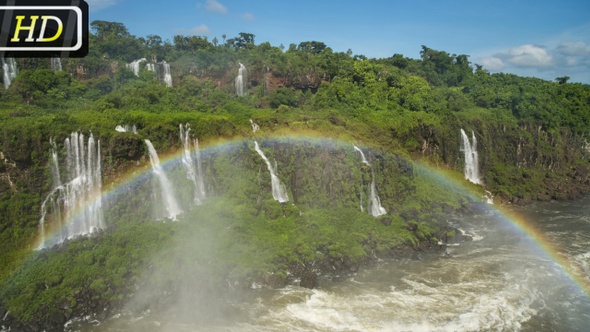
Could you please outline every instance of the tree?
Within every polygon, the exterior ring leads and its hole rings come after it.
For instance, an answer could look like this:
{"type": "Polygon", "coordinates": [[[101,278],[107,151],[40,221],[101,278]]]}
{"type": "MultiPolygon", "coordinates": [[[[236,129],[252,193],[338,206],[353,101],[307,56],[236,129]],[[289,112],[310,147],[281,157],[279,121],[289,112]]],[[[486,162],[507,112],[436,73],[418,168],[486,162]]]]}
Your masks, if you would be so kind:
{"type": "Polygon", "coordinates": [[[208,41],[207,37],[193,36],[187,36],[175,35],[173,39],[174,41],[174,45],[177,50],[184,51],[196,51],[202,49],[209,49],[211,45],[208,41]]]}
{"type": "Polygon", "coordinates": [[[232,38],[227,40],[226,44],[235,48],[236,49],[246,48],[251,49],[254,45],[254,41],[255,35],[250,33],[248,33],[240,32],[238,37],[232,38]]]}
{"type": "Polygon", "coordinates": [[[322,42],[312,41],[308,41],[306,42],[301,42],[298,46],[298,50],[304,52],[310,53],[316,55],[320,54],[321,53],[325,50],[327,46],[322,42]]]}
{"type": "Polygon", "coordinates": [[[554,79],[556,80],[558,84],[563,84],[567,83],[567,81],[571,78],[568,76],[561,76],[563,77],[558,77],[554,79]]]}
{"type": "Polygon", "coordinates": [[[101,20],[94,20],[90,25],[96,36],[102,41],[115,39],[120,38],[131,37],[127,29],[123,23],[103,21],[101,20]]]}

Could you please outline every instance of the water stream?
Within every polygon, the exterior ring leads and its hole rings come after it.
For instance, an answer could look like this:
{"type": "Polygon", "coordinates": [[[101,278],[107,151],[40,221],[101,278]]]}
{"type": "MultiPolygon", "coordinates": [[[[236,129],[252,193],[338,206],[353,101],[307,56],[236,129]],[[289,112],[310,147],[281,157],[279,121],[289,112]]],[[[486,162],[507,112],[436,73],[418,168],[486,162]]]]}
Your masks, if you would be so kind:
{"type": "MultiPolygon", "coordinates": [[[[423,255],[421,260],[385,260],[335,281],[328,278],[321,279],[319,288],[311,290],[292,285],[278,290],[255,287],[236,299],[228,302],[226,311],[211,313],[206,320],[190,321],[177,319],[170,314],[146,313],[140,317],[121,316],[88,329],[90,331],[358,331],[586,331],[590,323],[590,299],[565,276],[561,267],[541,253],[536,245],[517,233],[509,223],[499,223],[496,215],[490,211],[449,218],[449,222],[472,236],[473,241],[446,248],[447,254],[423,255]]],[[[569,264],[575,265],[582,270],[582,278],[590,279],[590,197],[574,201],[539,203],[517,210],[534,222],[535,226],[556,244],[560,255],[564,256],[569,264]]],[[[195,299],[196,303],[210,299],[195,299]]]]}

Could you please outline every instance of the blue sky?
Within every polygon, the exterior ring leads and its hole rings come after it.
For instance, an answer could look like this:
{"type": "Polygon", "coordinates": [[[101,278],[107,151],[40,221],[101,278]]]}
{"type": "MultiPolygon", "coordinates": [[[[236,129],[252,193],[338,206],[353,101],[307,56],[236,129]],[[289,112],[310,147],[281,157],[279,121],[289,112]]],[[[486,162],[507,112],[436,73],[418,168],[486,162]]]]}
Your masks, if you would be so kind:
{"type": "Polygon", "coordinates": [[[491,72],[506,72],[552,80],[559,76],[571,76],[570,81],[590,84],[590,0],[500,0],[492,1],[470,0],[408,0],[372,1],[298,0],[294,1],[272,0],[182,0],[169,2],[148,0],[87,0],[90,7],[90,20],[104,20],[124,23],[130,33],[138,37],[154,34],[170,41],[176,34],[207,36],[210,41],[215,37],[221,41],[223,33],[230,39],[241,32],[254,33],[256,45],[267,41],[276,46],[315,40],[323,42],[337,52],[344,52],[350,48],[354,54],[362,54],[370,58],[389,57],[396,53],[417,59],[422,45],[449,53],[470,55],[470,62],[482,65],[491,72]]]}

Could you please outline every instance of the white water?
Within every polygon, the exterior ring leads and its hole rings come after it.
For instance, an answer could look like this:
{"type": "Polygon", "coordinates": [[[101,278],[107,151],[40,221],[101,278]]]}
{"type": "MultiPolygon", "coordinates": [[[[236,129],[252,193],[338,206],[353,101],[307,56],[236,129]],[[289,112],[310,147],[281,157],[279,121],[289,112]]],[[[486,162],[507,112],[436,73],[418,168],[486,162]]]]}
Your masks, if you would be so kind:
{"type": "MultiPolygon", "coordinates": [[[[185,125],[179,124],[180,134],[180,139],[182,143],[183,147],[183,153],[181,159],[184,167],[186,171],[186,176],[193,184],[194,188],[193,195],[193,199],[194,203],[200,205],[205,197],[202,175],[200,171],[200,166],[198,169],[198,173],[195,169],[195,162],[192,157],[191,150],[191,141],[189,136],[190,130],[190,126],[188,123],[185,125]]],[[[198,150],[198,140],[195,140],[195,145],[198,150]]]]}
{"type": "Polygon", "coordinates": [[[15,59],[13,58],[1,58],[3,71],[3,80],[5,89],[9,88],[11,84],[13,79],[18,75],[18,71],[15,59]]]}
{"type": "Polygon", "coordinates": [[[273,198],[279,202],[284,203],[289,201],[289,199],[285,189],[281,184],[279,179],[276,174],[276,164],[274,168],[273,168],[270,162],[259,147],[258,143],[255,140],[255,149],[258,154],[262,157],[266,164],[271,176],[272,194],[273,198]]]}
{"type": "Polygon", "coordinates": [[[383,215],[387,213],[386,209],[381,206],[381,203],[379,198],[376,192],[375,180],[375,176],[373,172],[373,178],[370,187],[370,198],[371,202],[370,211],[372,216],[377,217],[383,215]]]}
{"type": "Polygon", "coordinates": [[[163,61],[162,64],[164,73],[163,77],[164,83],[165,81],[166,86],[171,87],[173,86],[172,78],[171,74],[170,65],[165,61],[163,61]]]}
{"type": "Polygon", "coordinates": [[[260,127],[255,122],[254,123],[252,119],[250,119],[250,124],[251,122],[252,129],[254,133],[258,131],[259,129],[260,131],[260,127]]]}
{"type": "Polygon", "coordinates": [[[115,128],[116,131],[121,132],[133,132],[134,134],[138,134],[137,128],[136,125],[130,125],[132,126],[126,125],[117,125],[115,128]]]}
{"type": "Polygon", "coordinates": [[[90,234],[100,229],[105,229],[103,218],[101,195],[102,181],[100,141],[96,142],[91,133],[86,148],[84,134],[74,132],[65,140],[66,158],[66,175],[68,183],[62,184],[56,143],[50,140],[52,146],[50,166],[52,173],[52,191],[48,194],[41,207],[40,231],[42,237],[40,248],[46,248],[77,236],[90,234]],[[46,233],[48,221],[52,227],[60,230],[58,234],[48,238],[46,233]]]}
{"type": "MultiPolygon", "coordinates": [[[[372,181],[369,186],[370,198],[368,210],[372,216],[377,217],[386,214],[387,212],[385,208],[381,206],[380,198],[377,194],[376,186],[375,181],[375,175],[373,171],[372,176],[372,181]]],[[[361,154],[361,160],[365,165],[370,166],[370,164],[366,158],[362,150],[353,144],[353,149],[361,154]]],[[[361,212],[364,212],[363,204],[362,199],[362,191],[360,197],[360,208],[361,212]]]]}
{"type": "Polygon", "coordinates": [[[353,144],[354,150],[358,151],[361,155],[362,161],[365,165],[370,166],[370,165],[363,152],[361,149],[354,145],[353,144]]]}
{"type": "Polygon", "coordinates": [[[129,69],[133,72],[135,76],[139,76],[140,64],[141,62],[145,62],[148,61],[144,58],[139,59],[135,60],[134,61],[126,65],[128,69],[129,69]]]}
{"type": "MultiPolygon", "coordinates": [[[[489,211],[461,216],[449,216],[449,222],[471,234],[479,234],[478,240],[447,247],[447,254],[423,255],[421,260],[402,259],[381,261],[354,273],[344,274],[334,280],[327,277],[320,278],[319,288],[311,290],[296,286],[289,286],[276,290],[256,285],[245,291],[229,301],[224,311],[210,310],[210,321],[179,319],[175,312],[141,314],[141,318],[120,316],[88,331],[324,331],[574,331],[586,332],[590,323],[590,299],[563,274],[563,270],[513,226],[505,221],[505,217],[489,211]]],[[[572,202],[548,202],[518,209],[526,218],[536,223],[536,227],[555,243],[559,254],[568,262],[581,268],[581,278],[590,279],[590,197],[572,202]]],[[[194,299],[195,308],[200,303],[209,304],[210,298],[194,299]]]]}
{"type": "Polygon", "coordinates": [[[204,178],[205,174],[203,173],[202,168],[200,154],[199,143],[198,138],[194,138],[193,143],[195,150],[195,156],[197,168],[197,196],[198,194],[200,200],[203,201],[206,197],[206,191],[204,183],[204,178]]]}
{"type": "Polygon", "coordinates": [[[160,189],[161,198],[164,205],[165,213],[166,213],[165,217],[175,221],[177,216],[183,212],[180,207],[174,194],[173,187],[166,175],[164,169],[161,167],[159,158],[155,149],[150,141],[147,138],[145,141],[148,151],[150,161],[153,173],[158,180],[160,189]]]}
{"type": "Polygon", "coordinates": [[[53,70],[55,72],[62,71],[62,66],[61,59],[58,57],[54,57],[50,58],[50,64],[51,70],[53,70]]]}
{"type": "Polygon", "coordinates": [[[236,92],[237,96],[242,97],[246,94],[247,88],[247,71],[245,66],[241,63],[239,63],[239,68],[237,77],[235,78],[235,82],[236,92]]]}
{"type": "Polygon", "coordinates": [[[477,184],[481,184],[479,173],[479,165],[477,147],[477,141],[474,133],[472,130],[472,142],[471,144],[467,135],[463,129],[461,129],[461,140],[460,151],[464,151],[465,165],[465,178],[471,182],[477,184]]]}
{"type": "MultiPolygon", "coordinates": [[[[173,85],[170,66],[166,61],[163,61],[159,63],[146,63],[145,68],[149,71],[155,72],[157,79],[161,82],[163,81],[168,87],[172,87],[173,85]]],[[[147,62],[146,58],[142,58],[133,61],[125,66],[132,71],[135,76],[139,77],[140,67],[140,63],[147,62]]]]}

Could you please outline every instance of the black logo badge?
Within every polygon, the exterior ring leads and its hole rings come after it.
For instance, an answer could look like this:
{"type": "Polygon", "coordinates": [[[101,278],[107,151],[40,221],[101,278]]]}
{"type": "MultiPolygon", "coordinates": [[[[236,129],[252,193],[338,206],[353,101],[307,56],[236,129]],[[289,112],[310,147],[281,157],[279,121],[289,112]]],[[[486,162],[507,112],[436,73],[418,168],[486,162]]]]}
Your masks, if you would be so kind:
{"type": "Polygon", "coordinates": [[[82,0],[0,0],[0,53],[4,53],[4,57],[84,57],[88,52],[88,4],[82,0]]]}

